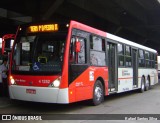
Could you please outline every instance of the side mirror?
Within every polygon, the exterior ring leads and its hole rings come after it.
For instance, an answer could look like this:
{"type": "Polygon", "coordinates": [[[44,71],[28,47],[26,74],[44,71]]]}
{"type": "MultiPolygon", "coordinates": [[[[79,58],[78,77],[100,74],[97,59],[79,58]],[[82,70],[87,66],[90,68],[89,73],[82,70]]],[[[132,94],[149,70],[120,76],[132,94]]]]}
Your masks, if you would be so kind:
{"type": "Polygon", "coordinates": [[[78,38],[75,43],[76,45],[75,46],[75,50],[77,53],[80,52],[81,48],[81,44],[79,40],[78,42],[78,38]]]}

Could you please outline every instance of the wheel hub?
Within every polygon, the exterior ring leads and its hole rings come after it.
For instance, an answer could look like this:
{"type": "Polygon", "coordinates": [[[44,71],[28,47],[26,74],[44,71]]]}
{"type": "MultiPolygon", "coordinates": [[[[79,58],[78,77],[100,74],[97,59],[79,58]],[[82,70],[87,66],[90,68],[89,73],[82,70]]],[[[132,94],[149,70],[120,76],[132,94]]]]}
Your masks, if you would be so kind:
{"type": "Polygon", "coordinates": [[[100,100],[100,99],[102,96],[102,89],[99,87],[97,87],[96,86],[95,91],[96,100],[100,100]]]}

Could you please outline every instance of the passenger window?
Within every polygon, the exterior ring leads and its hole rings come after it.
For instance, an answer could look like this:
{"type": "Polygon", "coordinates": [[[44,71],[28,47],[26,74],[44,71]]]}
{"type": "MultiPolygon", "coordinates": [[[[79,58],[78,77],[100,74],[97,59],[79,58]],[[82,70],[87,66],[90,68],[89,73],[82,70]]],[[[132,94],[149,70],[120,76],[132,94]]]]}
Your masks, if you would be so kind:
{"type": "Polygon", "coordinates": [[[131,47],[130,46],[126,46],[125,58],[125,62],[127,67],[131,67],[132,66],[132,62],[131,51],[131,47]]]}
{"type": "Polygon", "coordinates": [[[106,65],[106,61],[105,46],[105,40],[98,36],[93,36],[90,42],[90,61],[91,65],[101,66],[105,66],[106,65]]]}
{"type": "Polygon", "coordinates": [[[90,42],[90,49],[96,50],[99,51],[105,51],[105,40],[104,40],[101,38],[97,36],[93,36],[91,41],[90,42]]]}
{"type": "Polygon", "coordinates": [[[72,38],[71,39],[70,48],[69,57],[69,61],[70,63],[81,64],[85,64],[86,62],[86,39],[81,37],[74,37],[72,38]],[[76,52],[75,49],[75,44],[76,40],[80,41],[80,52],[76,52]]]}
{"type": "Polygon", "coordinates": [[[119,62],[119,66],[124,66],[124,46],[122,44],[118,44],[118,54],[119,62]]]}
{"type": "Polygon", "coordinates": [[[149,52],[145,51],[145,59],[146,67],[149,68],[150,68],[150,59],[149,52]]]}
{"type": "Polygon", "coordinates": [[[78,54],[78,58],[77,59],[79,64],[83,64],[86,63],[86,40],[83,38],[79,38],[78,41],[80,41],[80,48],[81,46],[80,51],[78,54]]]}
{"type": "Polygon", "coordinates": [[[144,51],[143,50],[139,50],[139,67],[145,67],[145,62],[144,55],[144,51]]]}

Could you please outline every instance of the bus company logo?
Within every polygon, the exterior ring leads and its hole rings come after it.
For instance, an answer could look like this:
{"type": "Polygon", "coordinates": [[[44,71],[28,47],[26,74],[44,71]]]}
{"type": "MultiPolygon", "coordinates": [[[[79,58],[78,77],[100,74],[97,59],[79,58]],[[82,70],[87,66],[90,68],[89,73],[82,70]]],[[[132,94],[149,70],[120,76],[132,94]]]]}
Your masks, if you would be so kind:
{"type": "Polygon", "coordinates": [[[23,82],[21,83],[26,82],[26,80],[20,79],[15,79],[16,82],[23,82]]]}
{"type": "Polygon", "coordinates": [[[90,81],[94,81],[94,71],[90,71],[89,74],[89,79],[90,81]]]}
{"type": "Polygon", "coordinates": [[[2,120],[11,120],[11,115],[2,115],[2,120]]]}
{"type": "Polygon", "coordinates": [[[127,76],[131,74],[126,70],[122,70],[122,76],[127,76]]]}

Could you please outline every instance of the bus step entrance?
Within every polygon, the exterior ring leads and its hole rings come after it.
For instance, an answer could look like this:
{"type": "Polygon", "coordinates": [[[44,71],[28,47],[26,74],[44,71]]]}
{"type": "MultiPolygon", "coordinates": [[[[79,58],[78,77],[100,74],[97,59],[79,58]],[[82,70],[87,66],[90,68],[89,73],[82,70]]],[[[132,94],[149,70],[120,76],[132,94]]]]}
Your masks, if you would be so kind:
{"type": "Polygon", "coordinates": [[[112,94],[117,93],[116,89],[115,88],[111,88],[109,89],[108,90],[109,94],[112,94]]]}
{"type": "Polygon", "coordinates": [[[117,91],[109,91],[109,95],[111,95],[117,93],[117,91]]]}

